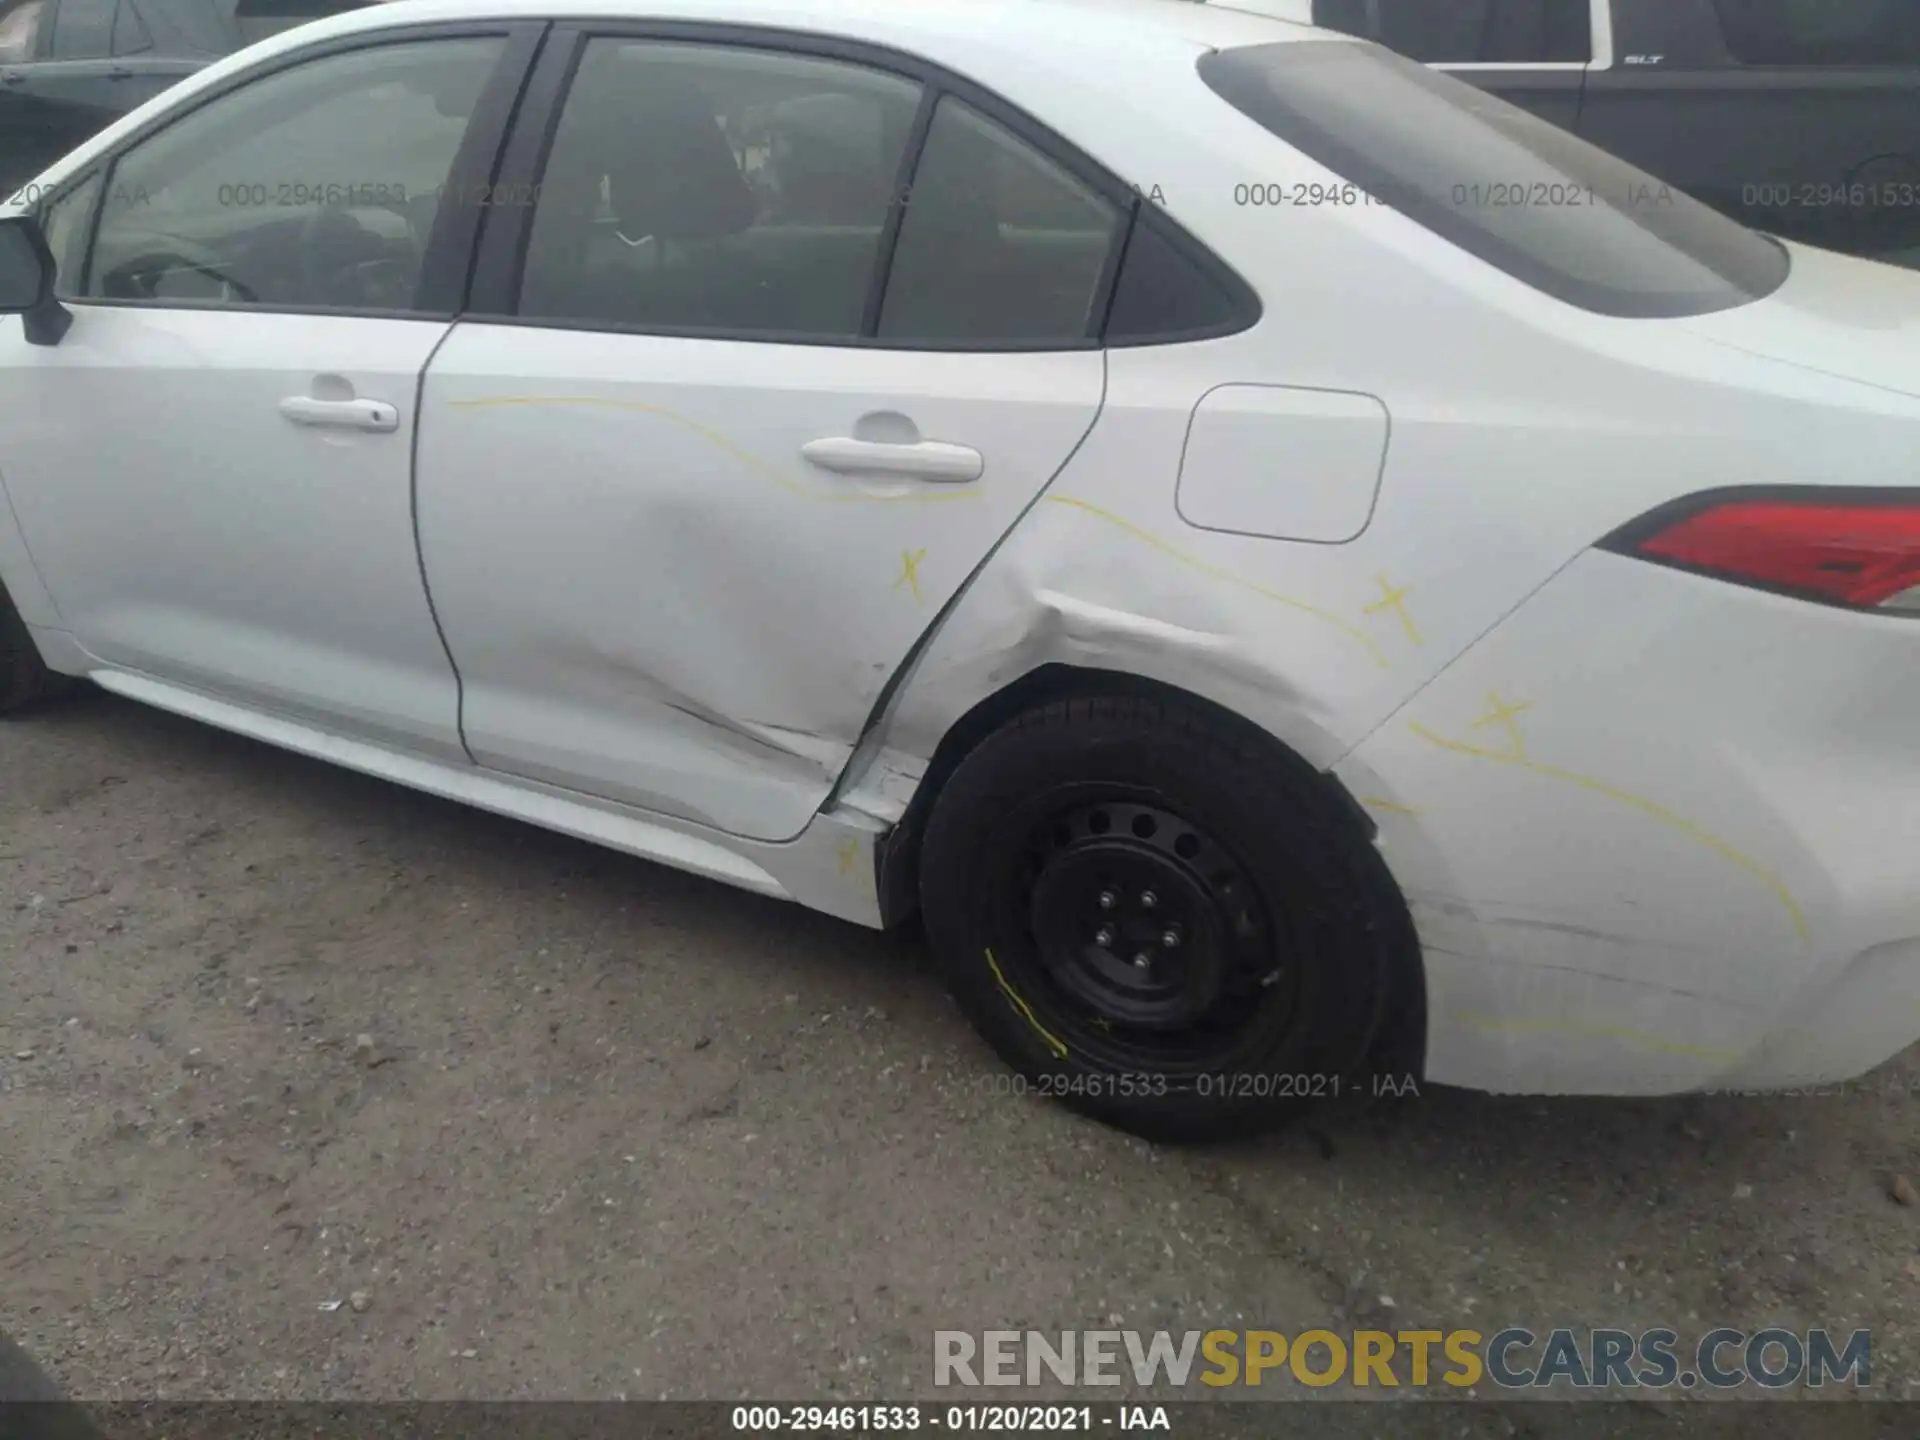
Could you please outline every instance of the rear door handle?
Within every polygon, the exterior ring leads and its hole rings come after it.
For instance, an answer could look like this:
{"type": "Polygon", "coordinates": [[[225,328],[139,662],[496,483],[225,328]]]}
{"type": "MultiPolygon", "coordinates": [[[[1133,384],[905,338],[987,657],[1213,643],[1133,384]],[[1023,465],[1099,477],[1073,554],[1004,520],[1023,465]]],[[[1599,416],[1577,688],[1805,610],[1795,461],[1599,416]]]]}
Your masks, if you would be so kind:
{"type": "Polygon", "coordinates": [[[970,447],[942,442],[889,443],[842,437],[815,439],[802,446],[802,456],[817,467],[837,473],[855,475],[893,474],[942,483],[963,483],[979,479],[985,467],[981,453],[970,447]]]}
{"type": "Polygon", "coordinates": [[[399,428],[399,415],[395,405],[367,399],[322,400],[307,396],[294,396],[282,400],[279,405],[280,413],[292,423],[314,427],[349,429],[377,433],[393,432],[399,428]]]}

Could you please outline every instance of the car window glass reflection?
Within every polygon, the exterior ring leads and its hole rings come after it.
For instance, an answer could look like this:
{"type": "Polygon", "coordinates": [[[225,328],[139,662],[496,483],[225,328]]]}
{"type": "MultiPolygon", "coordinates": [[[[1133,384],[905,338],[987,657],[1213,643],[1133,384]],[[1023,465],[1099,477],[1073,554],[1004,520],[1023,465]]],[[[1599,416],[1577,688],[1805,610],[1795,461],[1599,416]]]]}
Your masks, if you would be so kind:
{"type": "Polygon", "coordinates": [[[745,49],[596,40],[589,47],[565,107],[539,194],[519,306],[522,316],[680,331],[852,337],[859,333],[892,195],[919,100],[919,86],[899,77],[845,63],[745,49]]]}
{"type": "Polygon", "coordinates": [[[428,234],[472,111],[496,63],[503,42],[492,37],[398,44],[325,57],[263,79],[201,107],[132,149],[115,168],[104,207],[87,294],[96,298],[354,309],[408,309],[420,282],[428,234]]]}

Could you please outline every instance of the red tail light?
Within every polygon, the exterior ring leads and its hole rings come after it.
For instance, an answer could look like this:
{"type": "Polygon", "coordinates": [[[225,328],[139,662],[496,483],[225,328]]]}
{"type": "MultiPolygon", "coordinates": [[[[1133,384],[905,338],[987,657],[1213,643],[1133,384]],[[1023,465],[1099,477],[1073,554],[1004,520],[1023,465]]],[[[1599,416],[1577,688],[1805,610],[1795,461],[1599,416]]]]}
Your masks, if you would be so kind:
{"type": "Polygon", "coordinates": [[[1881,493],[1796,491],[1789,494],[1747,491],[1696,497],[1653,513],[1603,542],[1603,547],[1702,574],[1798,597],[1853,608],[1920,613],[1920,497],[1907,492],[1881,493]]]}

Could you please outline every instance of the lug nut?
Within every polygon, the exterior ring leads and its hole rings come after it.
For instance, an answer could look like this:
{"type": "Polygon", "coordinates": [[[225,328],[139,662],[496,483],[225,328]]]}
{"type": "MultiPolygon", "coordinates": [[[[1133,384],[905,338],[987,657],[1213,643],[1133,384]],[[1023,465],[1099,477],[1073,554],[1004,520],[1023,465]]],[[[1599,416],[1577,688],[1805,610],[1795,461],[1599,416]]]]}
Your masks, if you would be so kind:
{"type": "Polygon", "coordinates": [[[1136,968],[1147,969],[1151,967],[1151,959],[1147,953],[1141,952],[1136,955],[1133,962],[1136,968]]]}
{"type": "Polygon", "coordinates": [[[1115,938],[1114,928],[1110,926],[1103,926],[1095,934],[1095,943],[1102,948],[1110,948],[1115,938]]]}
{"type": "Polygon", "coordinates": [[[1110,890],[1103,890],[1098,897],[1098,904],[1102,910],[1112,910],[1118,901],[1114,892],[1110,890]]]}
{"type": "Polygon", "coordinates": [[[1157,906],[1158,898],[1155,892],[1148,890],[1142,893],[1140,897],[1140,903],[1143,909],[1152,910],[1157,906]]]}
{"type": "Polygon", "coordinates": [[[1182,939],[1180,931],[1176,928],[1169,928],[1163,932],[1160,938],[1163,947],[1169,949],[1178,948],[1182,939]]]}

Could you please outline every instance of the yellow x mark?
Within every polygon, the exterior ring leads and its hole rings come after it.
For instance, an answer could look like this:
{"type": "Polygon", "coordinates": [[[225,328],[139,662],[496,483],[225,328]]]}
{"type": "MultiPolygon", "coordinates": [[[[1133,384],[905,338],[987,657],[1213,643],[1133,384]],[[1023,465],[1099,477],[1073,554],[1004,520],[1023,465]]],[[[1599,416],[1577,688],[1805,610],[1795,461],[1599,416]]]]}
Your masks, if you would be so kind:
{"type": "Polygon", "coordinates": [[[919,603],[922,599],[919,578],[919,567],[927,553],[926,548],[903,552],[901,573],[894,583],[893,589],[900,589],[903,585],[909,587],[914,600],[919,603]]]}

